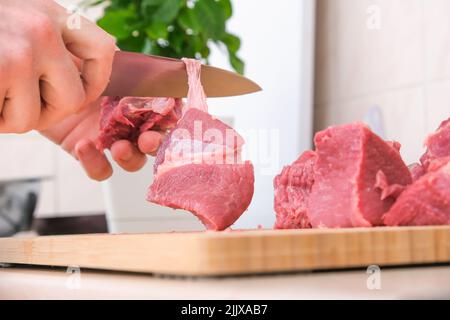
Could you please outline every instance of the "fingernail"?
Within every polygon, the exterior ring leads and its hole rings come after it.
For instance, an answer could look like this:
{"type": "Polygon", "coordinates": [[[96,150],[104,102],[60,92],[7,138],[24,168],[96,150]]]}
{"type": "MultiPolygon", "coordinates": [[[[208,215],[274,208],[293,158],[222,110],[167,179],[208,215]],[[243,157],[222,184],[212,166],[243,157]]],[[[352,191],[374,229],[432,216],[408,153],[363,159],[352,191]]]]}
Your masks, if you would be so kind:
{"type": "Polygon", "coordinates": [[[83,141],[85,142],[83,142],[79,143],[76,147],[76,155],[85,159],[87,159],[91,158],[95,156],[95,151],[93,146],[92,143],[83,141]]]}
{"type": "Polygon", "coordinates": [[[132,150],[127,148],[124,152],[120,157],[121,160],[124,161],[130,161],[132,159],[133,155],[133,154],[132,150]]]}

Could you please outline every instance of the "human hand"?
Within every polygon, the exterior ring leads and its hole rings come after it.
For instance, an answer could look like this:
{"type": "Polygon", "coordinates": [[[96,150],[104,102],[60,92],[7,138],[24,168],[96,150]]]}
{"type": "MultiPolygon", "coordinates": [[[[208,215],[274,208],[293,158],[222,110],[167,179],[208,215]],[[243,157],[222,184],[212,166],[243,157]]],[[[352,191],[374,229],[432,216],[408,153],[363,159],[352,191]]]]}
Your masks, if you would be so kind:
{"type": "MultiPolygon", "coordinates": [[[[60,146],[75,157],[83,167],[90,178],[100,181],[108,178],[112,173],[112,167],[104,153],[96,149],[94,142],[99,133],[99,127],[100,111],[99,100],[87,106],[82,112],[68,117],[61,122],[40,132],[45,136],[60,146]]],[[[114,143],[110,149],[113,160],[119,164],[124,170],[132,172],[141,169],[145,164],[147,159],[146,154],[155,155],[163,137],[162,133],[154,131],[147,131],[140,135],[137,146],[126,140],[121,140],[114,143]]]]}
{"type": "Polygon", "coordinates": [[[29,0],[25,1],[9,0],[0,0],[0,133],[23,133],[34,129],[43,130],[51,127],[69,115],[76,113],[98,98],[106,87],[111,71],[112,61],[116,48],[113,38],[96,25],[81,17],[80,29],[70,29],[67,25],[68,14],[64,8],[50,0],[29,0]]]}

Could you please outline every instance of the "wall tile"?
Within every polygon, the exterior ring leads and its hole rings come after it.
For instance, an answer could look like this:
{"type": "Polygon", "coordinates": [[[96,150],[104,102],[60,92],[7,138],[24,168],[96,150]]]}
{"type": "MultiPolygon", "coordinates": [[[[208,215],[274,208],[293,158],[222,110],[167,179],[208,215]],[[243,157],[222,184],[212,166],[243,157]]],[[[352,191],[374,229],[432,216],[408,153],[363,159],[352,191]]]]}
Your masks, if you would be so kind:
{"type": "Polygon", "coordinates": [[[394,88],[416,84],[422,82],[424,74],[424,42],[422,34],[423,18],[423,0],[318,0],[316,63],[316,80],[315,103],[321,103],[345,100],[394,88]],[[369,30],[366,25],[368,15],[366,11],[370,6],[375,4],[380,8],[381,18],[380,30],[369,30]]]}
{"type": "Polygon", "coordinates": [[[430,83],[427,92],[426,127],[426,132],[429,133],[433,132],[439,127],[440,123],[450,117],[450,80],[430,83]]]}
{"type": "Polygon", "coordinates": [[[427,75],[428,79],[431,80],[440,79],[446,77],[450,77],[450,21],[449,17],[450,11],[450,1],[446,0],[433,0],[424,2],[425,22],[425,33],[426,45],[423,47],[426,53],[427,75]]]}
{"type": "Polygon", "coordinates": [[[399,141],[402,145],[401,153],[406,163],[409,164],[418,161],[420,157],[424,153],[423,143],[425,136],[424,105],[424,99],[422,86],[417,88],[410,89],[386,95],[381,101],[380,106],[384,115],[386,134],[386,139],[399,141]]]}
{"type": "Polygon", "coordinates": [[[385,139],[399,141],[402,145],[401,153],[407,163],[415,162],[423,152],[422,143],[425,136],[424,106],[423,108],[424,96],[423,87],[415,87],[361,98],[346,102],[316,106],[317,114],[316,130],[320,130],[328,126],[348,123],[363,120],[370,107],[375,106],[380,107],[383,117],[385,133],[385,139]]]}

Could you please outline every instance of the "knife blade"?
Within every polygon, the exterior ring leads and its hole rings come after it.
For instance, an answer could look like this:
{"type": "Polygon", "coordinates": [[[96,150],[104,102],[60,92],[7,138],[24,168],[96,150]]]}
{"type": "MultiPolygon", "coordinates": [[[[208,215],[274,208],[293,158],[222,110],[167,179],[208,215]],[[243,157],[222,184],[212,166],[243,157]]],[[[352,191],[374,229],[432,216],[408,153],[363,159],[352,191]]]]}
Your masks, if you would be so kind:
{"type": "MultiPolygon", "coordinates": [[[[105,96],[126,96],[149,97],[173,97],[177,98],[186,97],[188,92],[187,75],[185,65],[183,61],[176,59],[131,52],[117,51],[115,55],[112,68],[112,72],[108,86],[102,95],[105,96]]],[[[210,66],[202,65],[201,72],[201,80],[207,97],[220,97],[241,95],[260,91],[261,87],[249,79],[233,72],[210,66]]]]}

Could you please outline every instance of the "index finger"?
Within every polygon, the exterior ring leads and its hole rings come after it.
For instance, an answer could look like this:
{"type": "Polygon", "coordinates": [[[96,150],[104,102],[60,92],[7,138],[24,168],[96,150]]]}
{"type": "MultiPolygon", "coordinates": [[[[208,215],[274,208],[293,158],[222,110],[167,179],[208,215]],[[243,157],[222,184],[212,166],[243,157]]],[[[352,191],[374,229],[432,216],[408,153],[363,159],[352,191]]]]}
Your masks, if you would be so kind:
{"type": "Polygon", "coordinates": [[[138,140],[138,144],[139,150],[143,153],[151,155],[155,155],[161,143],[163,138],[163,134],[159,132],[150,130],[150,131],[143,132],[139,137],[138,140]]]}
{"type": "Polygon", "coordinates": [[[86,103],[92,102],[102,94],[106,87],[110,77],[113,59],[116,48],[114,38],[95,24],[76,13],[70,15],[66,13],[66,20],[61,22],[61,27],[62,37],[67,49],[74,55],[82,60],[81,69],[81,73],[86,94],[86,103]],[[77,19],[78,23],[70,23],[71,19],[77,19]]]}

